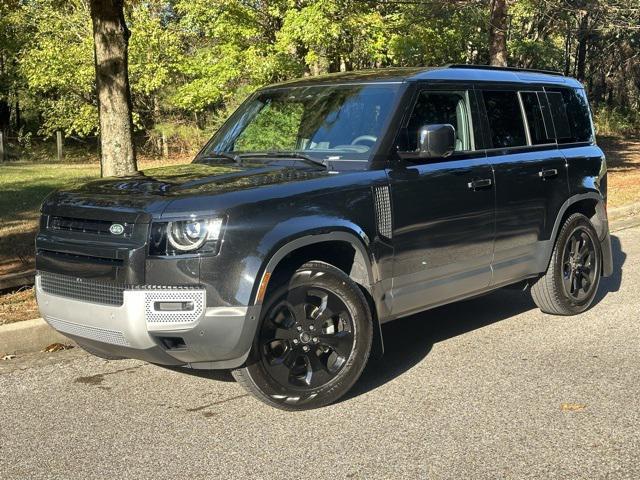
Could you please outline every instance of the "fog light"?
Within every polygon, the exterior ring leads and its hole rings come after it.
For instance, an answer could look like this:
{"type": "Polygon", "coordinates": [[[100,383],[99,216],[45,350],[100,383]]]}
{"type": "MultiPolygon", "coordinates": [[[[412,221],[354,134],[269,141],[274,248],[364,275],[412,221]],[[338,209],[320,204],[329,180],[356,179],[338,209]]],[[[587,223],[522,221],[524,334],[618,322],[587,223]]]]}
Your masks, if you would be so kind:
{"type": "Polygon", "coordinates": [[[154,307],[155,311],[162,312],[190,311],[193,311],[195,307],[194,302],[190,301],[176,302],[160,301],[154,303],[154,307]]]}

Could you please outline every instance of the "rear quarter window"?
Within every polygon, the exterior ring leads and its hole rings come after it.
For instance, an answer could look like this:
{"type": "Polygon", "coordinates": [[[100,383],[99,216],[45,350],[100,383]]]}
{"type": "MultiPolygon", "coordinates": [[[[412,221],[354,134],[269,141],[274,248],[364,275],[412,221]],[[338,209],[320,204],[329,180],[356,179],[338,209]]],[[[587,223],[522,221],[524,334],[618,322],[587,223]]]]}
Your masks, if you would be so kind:
{"type": "Polygon", "coordinates": [[[590,111],[587,99],[584,90],[578,89],[555,89],[546,91],[554,124],[557,141],[561,144],[581,142],[589,142],[593,141],[593,132],[590,111]]]}

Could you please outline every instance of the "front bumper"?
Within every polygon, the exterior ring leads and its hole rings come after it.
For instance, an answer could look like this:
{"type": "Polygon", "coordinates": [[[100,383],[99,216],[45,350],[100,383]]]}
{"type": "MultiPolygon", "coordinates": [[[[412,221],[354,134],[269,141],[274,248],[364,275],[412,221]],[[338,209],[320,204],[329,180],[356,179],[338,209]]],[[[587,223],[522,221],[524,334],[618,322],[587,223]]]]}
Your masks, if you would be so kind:
{"type": "Polygon", "coordinates": [[[133,358],[164,365],[181,365],[196,368],[236,368],[244,363],[251,347],[259,315],[258,307],[206,307],[206,290],[164,287],[160,288],[124,290],[122,305],[110,305],[95,303],[54,294],[43,290],[41,276],[36,275],[36,296],[42,316],[53,328],[79,343],[113,356],[133,358]],[[155,306],[157,301],[176,302],[191,302],[193,308],[189,311],[158,311],[155,306]]]}

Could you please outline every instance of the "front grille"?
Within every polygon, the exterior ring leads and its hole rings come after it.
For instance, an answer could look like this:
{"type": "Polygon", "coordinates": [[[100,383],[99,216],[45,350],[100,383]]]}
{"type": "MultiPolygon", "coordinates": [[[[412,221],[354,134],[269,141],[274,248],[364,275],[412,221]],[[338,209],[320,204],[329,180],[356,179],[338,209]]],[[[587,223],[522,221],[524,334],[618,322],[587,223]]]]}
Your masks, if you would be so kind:
{"type": "Polygon", "coordinates": [[[104,283],[63,275],[46,272],[40,272],[40,284],[43,291],[53,295],[69,298],[76,300],[99,304],[121,306],[123,302],[124,286],[104,283]]]}
{"type": "MultiPolygon", "coordinates": [[[[65,231],[87,233],[102,236],[117,236],[109,230],[116,222],[65,217],[61,216],[48,216],[47,229],[55,231],[65,231]]],[[[129,223],[120,223],[123,229],[122,233],[116,235],[129,238],[133,231],[134,224],[129,223]]]]}

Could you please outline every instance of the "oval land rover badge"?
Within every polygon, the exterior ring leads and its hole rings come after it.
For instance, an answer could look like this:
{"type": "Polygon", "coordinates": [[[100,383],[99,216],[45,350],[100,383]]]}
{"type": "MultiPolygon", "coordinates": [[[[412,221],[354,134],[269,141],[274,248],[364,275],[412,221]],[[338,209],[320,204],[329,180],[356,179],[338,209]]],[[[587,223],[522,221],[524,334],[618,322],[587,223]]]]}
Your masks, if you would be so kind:
{"type": "Polygon", "coordinates": [[[121,224],[115,223],[110,226],[109,230],[111,234],[116,235],[120,235],[125,232],[124,231],[124,226],[121,224]]]}

